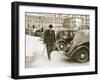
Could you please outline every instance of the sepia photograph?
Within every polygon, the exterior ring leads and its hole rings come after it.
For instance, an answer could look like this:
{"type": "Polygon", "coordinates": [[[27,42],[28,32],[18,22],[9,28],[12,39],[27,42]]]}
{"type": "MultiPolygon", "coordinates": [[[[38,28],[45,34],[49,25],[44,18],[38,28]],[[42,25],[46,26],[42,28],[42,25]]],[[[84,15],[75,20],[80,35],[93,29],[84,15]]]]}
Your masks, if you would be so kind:
{"type": "Polygon", "coordinates": [[[25,41],[26,39],[25,46],[26,51],[25,60],[25,68],[41,68],[60,67],[64,67],[73,66],[71,67],[80,66],[89,65],[90,56],[89,52],[90,32],[90,15],[78,14],[68,14],[50,13],[45,13],[25,12],[25,41]]]}
{"type": "Polygon", "coordinates": [[[33,78],[49,77],[62,76],[83,75],[93,74],[97,74],[97,7],[91,6],[71,5],[51,4],[45,3],[17,2],[13,2],[12,5],[12,62],[11,60],[12,68],[12,78],[16,79],[33,78]]]}

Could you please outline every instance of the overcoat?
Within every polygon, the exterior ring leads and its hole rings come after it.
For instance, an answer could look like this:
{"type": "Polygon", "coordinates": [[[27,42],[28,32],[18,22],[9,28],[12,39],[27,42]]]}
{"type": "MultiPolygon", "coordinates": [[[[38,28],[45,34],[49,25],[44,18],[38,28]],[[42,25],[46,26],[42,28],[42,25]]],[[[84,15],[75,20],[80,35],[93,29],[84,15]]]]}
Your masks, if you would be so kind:
{"type": "Polygon", "coordinates": [[[55,41],[55,31],[53,30],[49,30],[49,29],[45,31],[44,34],[44,43],[46,43],[47,51],[49,61],[51,59],[50,56],[50,55],[53,50],[55,41]]]}
{"type": "Polygon", "coordinates": [[[55,31],[53,30],[49,30],[49,29],[45,31],[44,34],[44,43],[49,44],[54,44],[55,42],[55,31]]]}

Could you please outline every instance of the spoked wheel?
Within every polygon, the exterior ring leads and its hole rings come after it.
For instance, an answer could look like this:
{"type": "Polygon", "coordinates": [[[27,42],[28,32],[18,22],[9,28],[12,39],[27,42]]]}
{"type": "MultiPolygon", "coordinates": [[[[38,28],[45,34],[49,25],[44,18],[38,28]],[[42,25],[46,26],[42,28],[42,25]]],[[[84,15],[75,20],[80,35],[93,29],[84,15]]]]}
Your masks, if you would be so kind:
{"type": "Polygon", "coordinates": [[[84,63],[88,61],[89,59],[89,51],[88,50],[84,48],[85,49],[81,49],[77,52],[76,57],[76,61],[80,63],[84,63]]]}

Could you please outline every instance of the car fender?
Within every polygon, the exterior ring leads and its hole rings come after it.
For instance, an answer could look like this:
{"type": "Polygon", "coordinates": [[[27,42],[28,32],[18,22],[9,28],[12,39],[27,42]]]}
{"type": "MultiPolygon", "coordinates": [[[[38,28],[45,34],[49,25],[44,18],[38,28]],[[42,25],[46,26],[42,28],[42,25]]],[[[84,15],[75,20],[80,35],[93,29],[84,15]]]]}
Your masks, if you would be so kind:
{"type": "Polygon", "coordinates": [[[88,51],[89,49],[86,45],[82,45],[77,47],[75,47],[69,54],[68,52],[68,57],[70,57],[71,58],[76,52],[77,51],[82,48],[86,48],[88,51]]]}
{"type": "Polygon", "coordinates": [[[61,42],[67,43],[66,42],[64,39],[60,39],[56,41],[56,43],[61,42]]]}

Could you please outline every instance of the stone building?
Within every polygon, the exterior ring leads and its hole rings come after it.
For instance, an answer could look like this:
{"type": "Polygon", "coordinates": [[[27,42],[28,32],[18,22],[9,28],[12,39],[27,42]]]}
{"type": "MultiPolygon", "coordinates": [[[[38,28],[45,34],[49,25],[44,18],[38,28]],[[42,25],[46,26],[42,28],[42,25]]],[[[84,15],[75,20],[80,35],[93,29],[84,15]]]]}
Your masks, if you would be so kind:
{"type": "Polygon", "coordinates": [[[65,28],[71,28],[69,29],[73,28],[72,29],[79,27],[81,28],[79,29],[89,29],[90,27],[90,22],[89,15],[81,15],[75,14],[77,15],[70,15],[66,17],[65,17],[63,25],[65,28]]]}
{"type": "Polygon", "coordinates": [[[37,15],[39,16],[35,15],[26,15],[26,28],[32,29],[34,25],[36,29],[38,29],[42,28],[47,29],[49,24],[52,24],[54,27],[54,29],[58,29],[62,27],[63,27],[63,18],[55,14],[51,15],[37,15]]]}
{"type": "Polygon", "coordinates": [[[73,29],[79,27],[82,29],[89,29],[90,28],[89,25],[90,27],[90,22],[89,15],[85,15],[73,14],[47,14],[41,13],[43,14],[39,13],[26,13],[25,15],[26,17],[25,18],[26,22],[25,20],[26,24],[26,29],[30,29],[28,30],[33,31],[35,27],[35,29],[41,29],[42,28],[47,29],[49,24],[52,24],[54,29],[57,30],[61,29],[59,28],[64,28],[73,29]]]}

